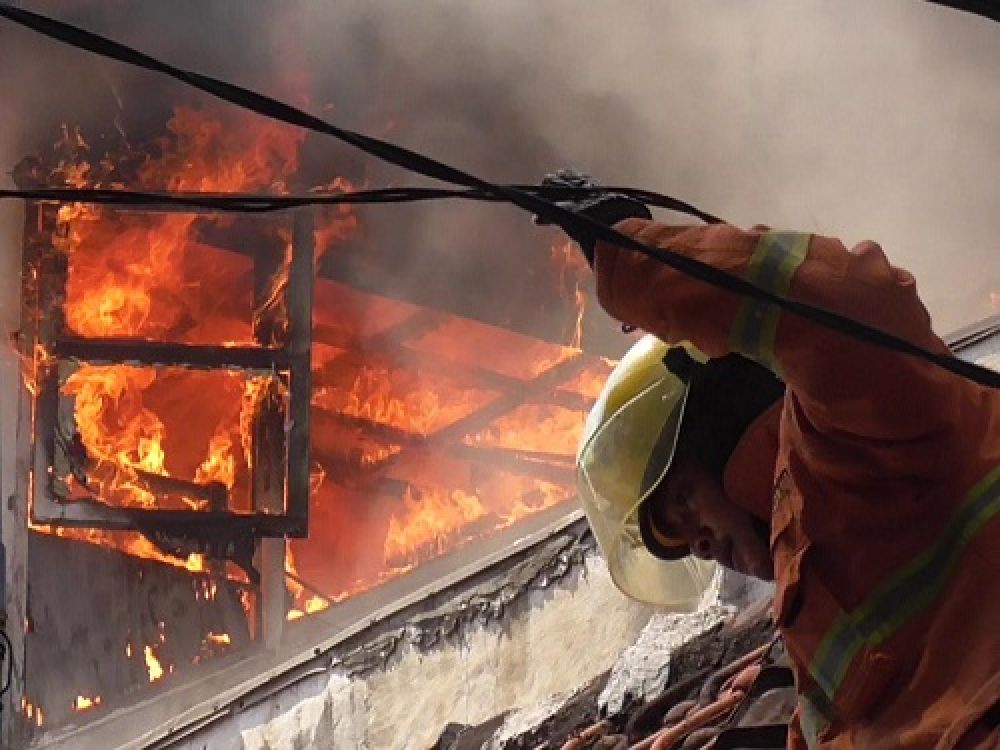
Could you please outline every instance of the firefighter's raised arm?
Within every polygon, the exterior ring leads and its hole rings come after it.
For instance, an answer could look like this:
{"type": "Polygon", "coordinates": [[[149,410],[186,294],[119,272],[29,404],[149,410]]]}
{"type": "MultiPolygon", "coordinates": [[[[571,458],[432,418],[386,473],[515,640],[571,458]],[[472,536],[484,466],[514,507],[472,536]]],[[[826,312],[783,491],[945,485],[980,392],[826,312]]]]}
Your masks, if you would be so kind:
{"type": "MultiPolygon", "coordinates": [[[[599,241],[595,254],[598,294],[602,306],[617,319],[650,332],[667,341],[690,340],[712,358],[736,351],[763,363],[786,381],[791,395],[807,427],[825,435],[853,436],[874,441],[912,442],[956,427],[956,410],[968,399],[970,384],[923,361],[856,340],[766,304],[743,298],[689,277],[641,254],[599,241]]],[[[947,348],[931,329],[929,315],[919,298],[912,275],[891,265],[879,245],[866,241],[849,250],[837,239],[802,233],[771,231],[761,228],[746,231],[724,224],[681,228],[643,219],[628,219],[617,224],[615,229],[641,242],[687,255],[750,281],[774,293],[834,311],[882,329],[933,351],[946,352],[947,348]]]]}

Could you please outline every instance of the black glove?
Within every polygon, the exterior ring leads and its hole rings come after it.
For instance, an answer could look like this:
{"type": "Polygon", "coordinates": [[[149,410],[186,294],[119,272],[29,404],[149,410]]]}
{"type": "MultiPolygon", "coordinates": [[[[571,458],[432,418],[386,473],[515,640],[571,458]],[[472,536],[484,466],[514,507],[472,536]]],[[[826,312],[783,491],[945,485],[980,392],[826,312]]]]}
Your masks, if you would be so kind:
{"type": "MultiPolygon", "coordinates": [[[[568,200],[556,201],[557,205],[574,212],[580,213],[609,226],[627,218],[639,218],[652,219],[652,214],[645,204],[624,194],[603,192],[595,179],[587,175],[570,170],[563,169],[545,177],[541,183],[543,187],[594,188],[593,192],[581,195],[568,200]]],[[[575,227],[560,227],[579,245],[590,266],[594,265],[595,238],[587,232],[582,232],[575,227]]],[[[549,221],[536,217],[535,222],[540,225],[551,224],[549,221]]]]}

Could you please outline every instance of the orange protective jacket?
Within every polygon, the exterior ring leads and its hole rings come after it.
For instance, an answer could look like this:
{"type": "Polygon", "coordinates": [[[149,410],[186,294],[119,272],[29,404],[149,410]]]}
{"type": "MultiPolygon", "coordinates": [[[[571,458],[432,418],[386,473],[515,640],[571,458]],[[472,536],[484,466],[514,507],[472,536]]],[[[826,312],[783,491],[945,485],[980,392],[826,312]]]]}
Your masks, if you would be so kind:
{"type": "MultiPolygon", "coordinates": [[[[595,261],[599,301],[612,316],[670,341],[690,340],[713,358],[735,350],[767,365],[787,383],[787,395],[779,409],[754,424],[755,438],[742,440],[726,469],[725,486],[731,498],[763,493],[765,514],[769,514],[776,581],[775,618],[794,662],[800,700],[789,747],[856,748],[908,748],[999,747],[995,726],[1000,688],[1000,392],[974,384],[923,361],[867,344],[683,275],[647,256],[598,242],[595,261]],[[769,431],[775,435],[765,461],[759,459],[769,431]]],[[[615,228],[639,241],[689,255],[780,294],[848,315],[935,351],[948,351],[933,330],[911,275],[890,265],[878,244],[866,241],[849,251],[837,240],[819,236],[718,225],[682,228],[631,218],[615,228]]]]}

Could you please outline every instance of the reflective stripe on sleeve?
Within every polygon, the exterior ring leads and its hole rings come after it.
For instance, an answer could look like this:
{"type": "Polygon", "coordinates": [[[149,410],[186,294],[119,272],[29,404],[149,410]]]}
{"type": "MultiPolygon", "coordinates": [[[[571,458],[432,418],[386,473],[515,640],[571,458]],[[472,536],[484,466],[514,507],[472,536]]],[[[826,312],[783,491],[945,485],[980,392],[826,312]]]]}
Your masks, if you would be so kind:
{"type": "MultiPolygon", "coordinates": [[[[760,239],[749,261],[745,279],[770,292],[786,297],[794,274],[805,259],[809,248],[811,234],[791,232],[767,232],[760,239]]],[[[743,303],[735,322],[731,338],[731,349],[756,361],[780,375],[780,366],[774,351],[778,323],[781,311],[778,307],[761,301],[747,299],[743,303]]]]}
{"type": "Polygon", "coordinates": [[[1000,512],[1000,466],[976,485],[933,544],[883,582],[862,606],[838,619],[824,637],[809,667],[811,678],[832,702],[859,649],[863,647],[876,647],[886,641],[914,617],[931,605],[944,589],[953,575],[962,555],[978,532],[1000,512]]]}
{"type": "Polygon", "coordinates": [[[830,709],[825,697],[819,690],[815,689],[799,697],[799,725],[804,739],[808,747],[812,748],[818,746],[819,736],[830,724],[829,714],[830,709]]]}

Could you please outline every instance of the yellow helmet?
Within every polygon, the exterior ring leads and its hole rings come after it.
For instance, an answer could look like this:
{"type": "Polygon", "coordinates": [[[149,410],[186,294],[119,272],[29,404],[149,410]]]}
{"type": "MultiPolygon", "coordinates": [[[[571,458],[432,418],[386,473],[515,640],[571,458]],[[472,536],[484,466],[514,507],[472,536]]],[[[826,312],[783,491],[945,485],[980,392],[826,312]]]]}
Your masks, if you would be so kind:
{"type": "MultiPolygon", "coordinates": [[[[644,502],[665,476],[673,459],[689,389],[688,383],[666,367],[664,360],[671,346],[651,335],[646,335],[632,347],[611,373],[586,422],[577,455],[578,488],[580,499],[615,584],[627,596],[651,604],[681,608],[695,606],[711,581],[715,564],[693,558],[683,540],[665,538],[654,529],[642,511],[644,502]]],[[[703,361],[707,358],[689,343],[680,345],[694,360],[703,361]]]]}

